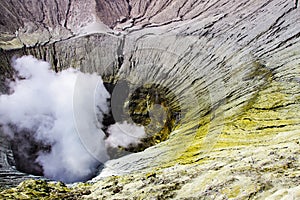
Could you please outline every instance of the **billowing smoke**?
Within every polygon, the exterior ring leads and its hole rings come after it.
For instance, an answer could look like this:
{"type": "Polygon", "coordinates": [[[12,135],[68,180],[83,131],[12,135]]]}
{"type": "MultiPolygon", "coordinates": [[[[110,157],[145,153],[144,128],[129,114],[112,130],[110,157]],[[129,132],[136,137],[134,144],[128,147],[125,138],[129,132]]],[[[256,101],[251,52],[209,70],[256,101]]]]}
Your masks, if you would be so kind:
{"type": "Polygon", "coordinates": [[[38,60],[31,56],[24,56],[13,61],[13,66],[17,73],[14,81],[9,84],[11,90],[10,94],[0,95],[0,124],[2,125],[3,131],[13,137],[24,132],[28,132],[38,141],[51,146],[50,151],[40,151],[36,160],[42,167],[45,177],[66,182],[73,182],[85,180],[95,173],[101,162],[109,160],[105,146],[110,146],[115,147],[138,143],[140,138],[145,135],[143,127],[132,125],[125,122],[122,124],[115,124],[108,128],[110,136],[105,139],[105,134],[101,131],[102,125],[103,114],[109,112],[109,105],[107,100],[110,96],[103,84],[101,78],[95,74],[85,74],[71,68],[57,73],[50,70],[50,64],[46,62],[38,60]],[[90,96],[85,94],[96,81],[97,85],[97,92],[91,90],[90,93],[94,93],[94,109],[85,108],[85,103],[89,105],[90,100],[90,96]],[[85,134],[84,131],[97,135],[96,139],[91,138],[88,145],[96,148],[89,149],[83,144],[81,135],[85,134]],[[80,114],[81,118],[76,120],[74,118],[74,98],[80,98],[75,107],[80,114]],[[74,95],[74,91],[79,89],[82,90],[80,97],[74,95]],[[79,75],[81,78],[80,87],[75,87],[79,75]],[[125,130],[126,134],[119,134],[125,130]],[[80,121],[80,127],[77,126],[80,121]],[[131,136],[136,133],[137,135],[131,136]]]}
{"type": "Polygon", "coordinates": [[[139,143],[142,138],[146,137],[145,131],[143,126],[140,126],[128,123],[129,122],[124,121],[125,122],[121,123],[118,122],[112,125],[108,128],[109,137],[105,141],[107,146],[114,147],[114,148],[119,147],[127,147],[130,145],[135,145],[139,143]]]}

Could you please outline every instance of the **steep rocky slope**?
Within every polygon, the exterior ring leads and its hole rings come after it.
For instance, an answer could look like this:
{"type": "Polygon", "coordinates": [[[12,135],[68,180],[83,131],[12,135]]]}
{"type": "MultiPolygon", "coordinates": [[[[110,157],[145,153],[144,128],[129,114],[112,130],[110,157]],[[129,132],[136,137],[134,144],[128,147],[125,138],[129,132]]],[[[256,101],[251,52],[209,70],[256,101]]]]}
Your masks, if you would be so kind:
{"type": "MultiPolygon", "coordinates": [[[[0,22],[1,90],[5,93],[4,79],[12,75],[10,61],[12,57],[30,54],[50,62],[56,71],[70,67],[78,68],[85,72],[96,72],[104,77],[105,81],[117,84],[119,80],[129,81],[131,94],[142,85],[156,84],[169,90],[175,96],[180,108],[180,118],[172,129],[169,139],[141,152],[132,154],[107,162],[104,169],[91,181],[90,194],[81,194],[88,198],[129,198],[156,199],[167,198],[190,199],[195,198],[212,199],[281,198],[287,196],[300,197],[298,190],[300,172],[299,168],[300,148],[300,116],[299,112],[300,94],[300,12],[293,1],[274,0],[270,1],[247,0],[237,1],[208,1],[178,0],[140,1],[136,0],[118,1],[91,0],[87,1],[36,1],[26,2],[16,0],[0,3],[1,15],[0,22]]],[[[1,164],[0,173],[3,178],[3,184],[15,184],[29,177],[15,170],[11,151],[8,142],[1,139],[1,164]]]]}

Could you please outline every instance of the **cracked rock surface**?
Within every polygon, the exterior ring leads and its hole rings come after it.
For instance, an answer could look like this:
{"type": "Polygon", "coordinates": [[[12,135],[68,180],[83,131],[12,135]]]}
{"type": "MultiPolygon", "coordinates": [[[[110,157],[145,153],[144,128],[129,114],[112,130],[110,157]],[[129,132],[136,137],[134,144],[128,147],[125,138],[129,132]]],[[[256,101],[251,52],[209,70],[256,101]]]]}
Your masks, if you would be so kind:
{"type": "MultiPolygon", "coordinates": [[[[220,0],[203,1],[189,0],[180,1],[176,0],[119,0],[115,1],[93,0],[83,1],[79,0],[31,1],[12,0],[0,2],[0,88],[3,93],[7,92],[5,85],[5,78],[11,78],[13,73],[10,63],[12,57],[30,54],[50,62],[56,71],[71,67],[77,68],[84,72],[96,72],[104,77],[105,81],[112,82],[118,79],[124,79],[136,86],[154,83],[169,89],[176,97],[180,105],[181,118],[167,140],[143,151],[108,161],[105,168],[88,184],[89,192],[81,193],[75,197],[91,199],[168,199],[265,199],[300,198],[299,188],[300,172],[300,12],[294,1],[274,0],[267,1],[251,0],[230,1],[220,0]]],[[[14,167],[14,160],[9,143],[2,134],[0,142],[0,184],[5,186],[18,184],[31,176],[18,172],[14,167]]],[[[3,191],[0,196],[18,198],[17,193],[3,191]]],[[[20,193],[27,193],[20,188],[20,193]]]]}

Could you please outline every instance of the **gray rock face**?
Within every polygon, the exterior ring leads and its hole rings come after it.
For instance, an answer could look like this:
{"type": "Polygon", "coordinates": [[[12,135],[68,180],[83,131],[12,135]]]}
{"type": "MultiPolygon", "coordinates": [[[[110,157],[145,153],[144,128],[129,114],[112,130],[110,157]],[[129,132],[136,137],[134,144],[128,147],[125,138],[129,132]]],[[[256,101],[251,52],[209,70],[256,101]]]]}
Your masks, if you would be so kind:
{"type": "MultiPolygon", "coordinates": [[[[24,2],[16,0],[9,2],[1,2],[0,41],[1,53],[1,90],[5,92],[4,79],[11,76],[10,59],[14,56],[30,54],[50,62],[56,71],[71,67],[77,68],[85,72],[96,72],[102,75],[106,81],[116,82],[120,78],[132,83],[132,91],[139,86],[154,83],[167,88],[175,94],[180,103],[181,118],[168,140],[139,153],[128,155],[106,163],[106,167],[94,181],[94,188],[90,197],[109,197],[113,194],[115,198],[155,197],[176,198],[245,198],[250,197],[265,198],[274,193],[273,198],[285,193],[287,188],[293,188],[299,185],[299,157],[300,120],[299,116],[300,88],[300,12],[293,1],[274,0],[270,1],[222,1],[165,0],[153,1],[130,0],[124,1],[104,1],[100,0],[78,1],[36,1],[24,2]],[[116,179],[120,182],[113,187],[123,188],[116,195],[104,186],[112,184],[116,179]],[[157,171],[156,176],[148,177],[149,172],[157,171]],[[119,177],[101,178],[113,174],[119,177]]],[[[8,143],[3,140],[1,144],[1,172],[18,173],[6,160],[11,156],[8,143]]],[[[19,179],[9,178],[9,182],[19,182],[19,179]]],[[[298,195],[292,189],[286,194],[298,195]]]]}

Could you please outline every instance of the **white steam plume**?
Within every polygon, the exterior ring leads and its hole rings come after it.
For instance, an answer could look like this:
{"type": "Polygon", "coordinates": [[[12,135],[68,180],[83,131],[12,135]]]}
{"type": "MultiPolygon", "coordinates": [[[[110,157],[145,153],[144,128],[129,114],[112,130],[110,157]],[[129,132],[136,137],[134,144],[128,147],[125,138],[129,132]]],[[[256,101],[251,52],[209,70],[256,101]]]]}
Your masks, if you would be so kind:
{"type": "Polygon", "coordinates": [[[40,151],[36,161],[43,167],[45,177],[66,182],[73,182],[86,180],[91,177],[95,173],[100,162],[105,162],[108,158],[106,146],[115,147],[121,146],[125,147],[131,144],[134,145],[139,143],[141,138],[146,135],[143,127],[126,123],[128,122],[113,124],[108,129],[109,137],[105,140],[105,136],[103,132],[99,131],[102,127],[103,114],[109,112],[109,107],[107,100],[110,96],[103,84],[101,77],[94,74],[85,74],[72,68],[56,73],[50,70],[50,64],[46,62],[38,60],[31,56],[24,56],[13,61],[13,66],[18,75],[13,82],[10,83],[11,94],[0,95],[0,123],[4,132],[8,133],[12,137],[17,134],[21,134],[24,130],[31,133],[36,140],[51,145],[51,152],[46,152],[40,151]],[[92,87],[96,82],[98,87],[92,87]],[[80,84],[78,84],[78,77],[80,77],[80,84]],[[79,118],[75,115],[80,113],[79,118]],[[76,99],[76,105],[73,104],[76,99]]]}
{"type": "Polygon", "coordinates": [[[118,122],[112,125],[108,128],[109,137],[105,140],[106,146],[115,148],[118,147],[127,147],[130,145],[136,145],[140,143],[140,139],[146,137],[146,134],[143,126],[139,126],[134,124],[127,123],[125,120],[122,124],[118,122]]]}
{"type": "MultiPolygon", "coordinates": [[[[43,167],[45,176],[52,179],[68,182],[83,180],[93,174],[100,163],[90,154],[89,154],[81,142],[76,131],[76,125],[73,116],[73,95],[75,83],[78,75],[83,73],[70,68],[59,73],[51,72],[50,65],[46,62],[37,60],[31,56],[25,56],[15,60],[13,64],[14,69],[18,72],[18,77],[23,77],[9,84],[13,94],[0,96],[0,123],[4,125],[6,131],[13,132],[10,128],[12,124],[16,128],[15,135],[24,130],[30,131],[38,141],[42,141],[47,144],[52,144],[50,153],[40,153],[37,160],[43,167]]],[[[94,140],[95,145],[102,147],[102,152],[103,156],[107,158],[104,142],[103,140],[94,140]]],[[[96,74],[84,74],[87,80],[100,79],[96,74]]],[[[109,94],[102,85],[101,98],[105,99],[109,98],[109,94]]],[[[101,106],[104,111],[109,109],[105,100],[101,106]]],[[[94,118],[94,113],[90,113],[90,118],[94,118]]],[[[92,119],[84,119],[88,121],[92,119]]]]}

